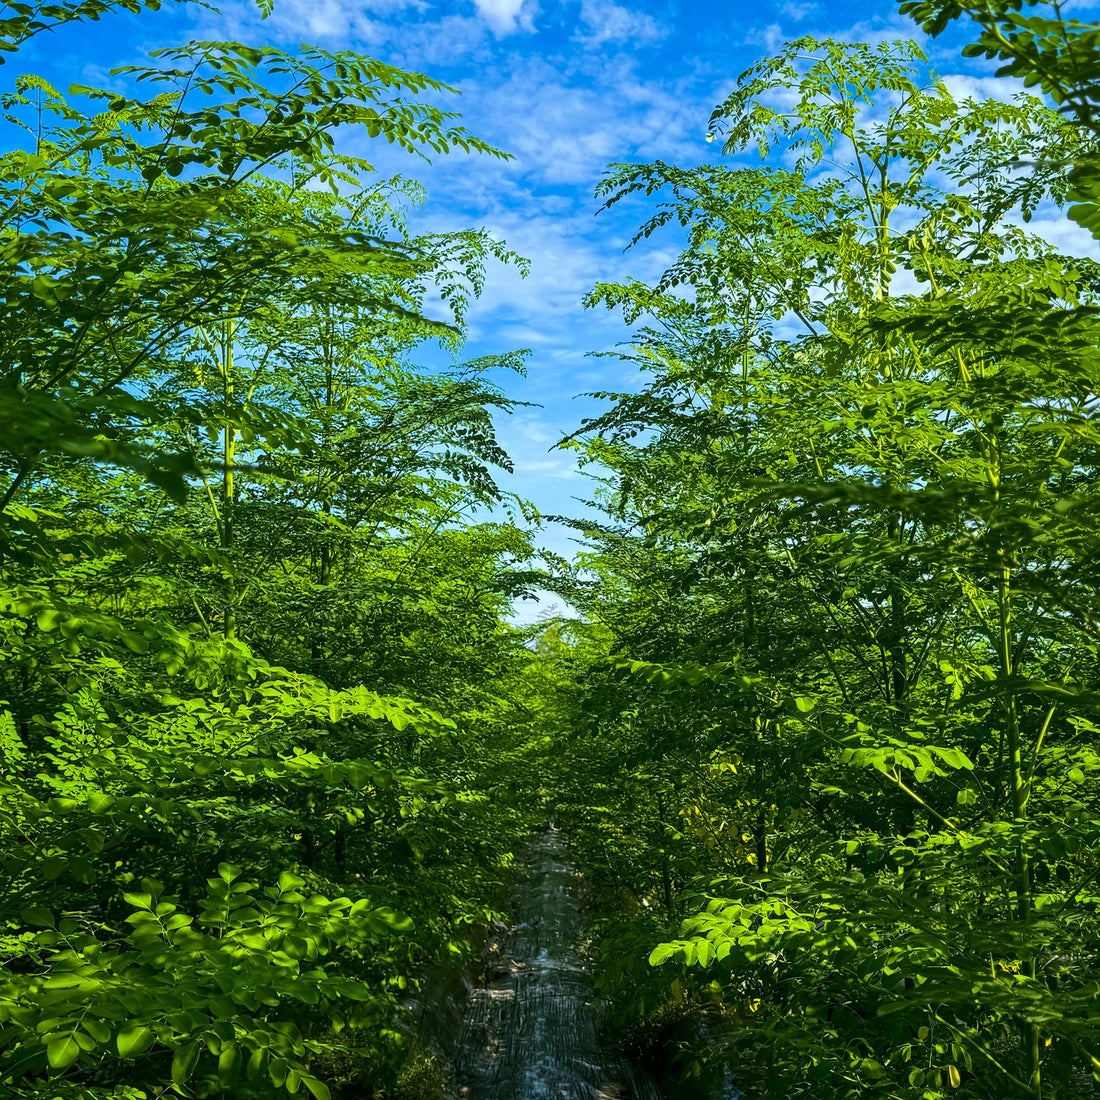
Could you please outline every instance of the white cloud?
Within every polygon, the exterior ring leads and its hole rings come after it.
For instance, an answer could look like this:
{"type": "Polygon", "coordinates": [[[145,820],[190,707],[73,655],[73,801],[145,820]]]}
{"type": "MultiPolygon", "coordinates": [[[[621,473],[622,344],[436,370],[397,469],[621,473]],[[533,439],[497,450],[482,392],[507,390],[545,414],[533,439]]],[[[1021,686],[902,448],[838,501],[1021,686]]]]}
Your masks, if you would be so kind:
{"type": "Polygon", "coordinates": [[[329,39],[348,36],[351,32],[355,15],[348,5],[336,0],[282,0],[286,10],[280,13],[281,20],[300,29],[307,38],[329,39]]]}
{"type": "Polygon", "coordinates": [[[585,64],[563,73],[552,58],[515,59],[505,78],[482,84],[465,83],[462,106],[470,128],[516,155],[512,171],[535,184],[554,187],[577,186],[585,193],[586,207],[595,210],[587,198],[609,162],[636,159],[694,159],[702,155],[704,127],[714,100],[711,89],[700,89],[693,80],[661,80],[638,76],[635,58],[612,52],[608,57],[586,54],[585,64]]]}
{"type": "Polygon", "coordinates": [[[985,76],[986,77],[955,73],[941,76],[943,83],[956,101],[971,99],[979,101],[988,100],[1010,103],[1022,92],[1034,92],[1024,88],[1022,81],[1004,77],[985,76]]]}
{"type": "Polygon", "coordinates": [[[1056,213],[1043,217],[1036,217],[1029,223],[1017,222],[1025,231],[1044,239],[1063,255],[1086,257],[1096,260],[1098,247],[1096,241],[1088,231],[1065,217],[1056,213]]]}
{"type": "Polygon", "coordinates": [[[275,39],[284,43],[307,41],[330,44],[368,41],[374,37],[373,22],[367,15],[367,5],[361,2],[346,3],[341,0],[277,0],[271,17],[262,22],[254,0],[238,0],[217,10],[209,9],[197,14],[198,32],[220,38],[228,38],[252,42],[275,39]]]}
{"type": "Polygon", "coordinates": [[[795,22],[800,21],[808,16],[817,14],[819,9],[818,4],[810,0],[806,2],[802,0],[787,0],[776,5],[779,14],[785,19],[795,22]]]}
{"type": "Polygon", "coordinates": [[[654,43],[668,35],[668,28],[646,13],[635,11],[608,0],[582,0],[580,18],[585,28],[585,33],[578,33],[574,39],[590,47],[612,41],[629,41],[638,44],[654,43]]]}
{"type": "Polygon", "coordinates": [[[509,35],[521,31],[530,32],[534,30],[534,17],[538,10],[537,5],[528,0],[473,0],[479,13],[498,37],[509,35]]]}
{"type": "Polygon", "coordinates": [[[777,52],[787,39],[787,35],[779,24],[773,23],[766,26],[752,28],[744,38],[744,44],[756,47],[762,47],[769,55],[777,52]]]}

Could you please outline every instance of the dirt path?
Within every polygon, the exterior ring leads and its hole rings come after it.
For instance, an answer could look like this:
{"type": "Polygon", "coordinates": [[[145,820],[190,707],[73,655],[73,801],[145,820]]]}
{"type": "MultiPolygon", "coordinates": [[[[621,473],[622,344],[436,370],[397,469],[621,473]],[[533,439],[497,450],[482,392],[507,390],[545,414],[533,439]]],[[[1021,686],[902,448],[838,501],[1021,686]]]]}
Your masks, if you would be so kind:
{"type": "Polygon", "coordinates": [[[513,928],[499,928],[491,940],[484,986],[473,991],[456,1062],[456,1075],[463,1100],[662,1100],[650,1077],[617,1059],[603,1055],[597,1044],[593,990],[576,945],[585,925],[576,896],[577,873],[565,856],[562,836],[550,829],[532,845],[530,877],[516,891],[513,928]]]}

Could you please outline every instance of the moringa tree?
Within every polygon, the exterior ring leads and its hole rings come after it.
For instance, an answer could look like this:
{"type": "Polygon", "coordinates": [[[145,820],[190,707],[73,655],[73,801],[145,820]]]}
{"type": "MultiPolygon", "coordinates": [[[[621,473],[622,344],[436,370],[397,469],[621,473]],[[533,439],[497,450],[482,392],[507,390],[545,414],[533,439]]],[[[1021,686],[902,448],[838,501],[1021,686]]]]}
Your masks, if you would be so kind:
{"type": "Polygon", "coordinates": [[[1013,223],[1069,196],[1059,163],[1088,149],[1077,129],[1038,101],[956,103],[913,45],[849,46],[803,39],[746,72],[710,124],[732,155],[755,146],[778,167],[617,166],[600,189],[608,203],[641,193],[663,197],[635,241],[674,221],[689,241],[657,286],[599,285],[590,299],[645,319],[632,355],[654,380],[576,433],[585,456],[610,470],[609,509],[636,530],[626,573],[621,537],[595,533],[602,569],[616,580],[591,602],[614,629],[620,668],[591,708],[635,731],[642,768],[665,784],[664,833],[697,903],[679,938],[656,948],[653,959],[718,982],[729,1012],[755,1007],[740,1035],[777,1095],[934,1095],[956,1085],[976,1096],[1042,1095],[1042,1062],[1056,1075],[1092,1058],[1089,948],[1095,839],[1090,778],[1098,762],[1091,746],[1093,579],[1091,387],[1094,264],[1061,256],[1013,223]],[[1022,177],[1009,166],[1025,159],[1039,168],[1022,177]]]}

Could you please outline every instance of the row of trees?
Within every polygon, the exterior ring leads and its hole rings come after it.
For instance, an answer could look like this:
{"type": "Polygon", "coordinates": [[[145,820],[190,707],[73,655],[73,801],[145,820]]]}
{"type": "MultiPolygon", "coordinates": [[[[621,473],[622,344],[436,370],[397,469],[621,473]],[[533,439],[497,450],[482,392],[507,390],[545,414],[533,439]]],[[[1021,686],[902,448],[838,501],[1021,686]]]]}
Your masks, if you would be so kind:
{"type": "Polygon", "coordinates": [[[621,1023],[690,1038],[683,1071],[721,1076],[732,1066],[751,1096],[1047,1098],[1086,1094],[1100,1069],[1100,864],[1098,619],[1100,615],[1100,439],[1096,428],[1100,268],[1027,231],[1033,215],[1065,206],[1079,226],[1096,228],[1096,30],[1030,6],[906,4],[934,34],[965,13],[980,27],[975,47],[1055,100],[976,101],[952,96],[914,44],[852,45],[801,39],[746,72],[711,118],[710,132],[732,155],[758,148],[762,166],[615,165],[600,189],[608,206],[642,194],[660,199],[634,244],[670,225],[681,227],[685,247],[657,284],[598,284],[589,304],[619,308],[638,328],[624,356],[650,377],[640,393],[605,394],[613,405],[568,441],[596,471],[605,522],[579,524],[589,543],[577,584],[586,619],[555,642],[578,690],[561,794],[592,866],[605,872],[609,902],[598,936],[602,979],[621,1023]],[[684,1029],[675,1020],[702,1012],[708,1028],[684,1029]]]}
{"type": "MultiPolygon", "coordinates": [[[[445,86],[354,54],[199,43],[158,53],[151,67],[121,71],[134,95],[75,88],[65,96],[38,77],[21,76],[3,106],[26,140],[0,162],[0,800],[0,1093],[14,1097],[248,1096],[379,1094],[412,1074],[400,1010],[429,962],[463,957],[488,919],[516,837],[530,826],[522,765],[546,690],[520,633],[504,623],[512,601],[538,579],[527,525],[535,513],[498,490],[493,471],[509,468],[491,419],[512,407],[492,377],[523,368],[522,353],[459,363],[464,314],[491,262],[524,263],[481,231],[416,236],[406,222],[421,192],[338,152],[342,132],[353,127],[415,153],[497,153],[421,98],[445,86]],[[416,365],[426,341],[450,347],[458,365],[434,374],[416,365]],[[515,523],[485,521],[489,507],[515,523]]],[[[47,29],[141,4],[69,0],[6,7],[0,28],[6,50],[47,29]]]]}
{"type": "MultiPolygon", "coordinates": [[[[523,369],[520,352],[430,372],[416,364],[427,340],[460,351],[464,313],[492,262],[524,263],[480,231],[417,236],[408,225],[420,191],[338,151],[348,126],[416,153],[497,153],[423,100],[445,86],[349,53],[195,43],[123,72],[130,95],[19,78],[3,105],[24,146],[0,158],[0,877],[0,1092],[49,1098],[384,1093],[412,1075],[401,1005],[429,964],[468,953],[546,788],[606,890],[596,948],[616,1022],[694,1036],[680,1071],[725,1076],[730,1063],[761,1096],[1055,1097],[1100,1069],[1097,858],[1100,843],[1096,370],[1100,268],[1029,233],[1027,222],[1062,206],[1086,230],[1098,228],[1096,31],[1037,5],[917,0],[902,6],[934,34],[967,17],[980,53],[1047,95],[1004,103],[954,99],[912,45],[856,46],[802,39],[747,71],[710,123],[729,154],[765,153],[763,166],[616,165],[600,189],[606,204],[658,197],[635,242],[679,226],[685,248],[658,283],[598,284],[590,298],[640,326],[626,354],[650,379],[568,440],[597,473],[605,522],[578,524],[590,544],[570,593],[584,619],[545,628],[534,652],[503,622],[512,599],[540,584],[527,505],[500,492],[493,416],[514,407],[490,372],[523,369]],[[513,523],[476,521],[487,506],[513,523]]],[[[37,33],[153,0],[64,0],[5,7],[0,43],[9,52],[37,33]]]]}

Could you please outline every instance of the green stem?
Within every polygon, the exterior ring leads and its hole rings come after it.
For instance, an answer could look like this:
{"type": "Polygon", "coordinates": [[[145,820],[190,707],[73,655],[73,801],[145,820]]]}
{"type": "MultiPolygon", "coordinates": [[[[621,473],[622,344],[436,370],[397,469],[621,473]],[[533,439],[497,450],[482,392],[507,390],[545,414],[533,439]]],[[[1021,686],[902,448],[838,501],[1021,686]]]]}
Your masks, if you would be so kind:
{"type": "MultiPolygon", "coordinates": [[[[1024,769],[1018,708],[1015,694],[1010,691],[1005,697],[1005,720],[1011,784],[1013,821],[1020,833],[1017,843],[1015,876],[1016,912],[1021,923],[1028,926],[1032,919],[1032,890],[1030,861],[1023,833],[1027,818],[1027,792],[1028,780],[1024,769]]],[[[1000,672],[1003,682],[1007,685],[1014,673],[1011,606],[1011,573],[1008,564],[1002,564],[998,580],[999,641],[1000,672]]],[[[1042,1100],[1041,1063],[1041,1039],[1038,1024],[1023,1019],[1019,1024],[1030,1093],[1033,1100],[1042,1100]]],[[[1033,981],[1036,975],[1035,959],[1030,957],[1021,959],[1021,973],[1033,981]]]]}
{"type": "MultiPolygon", "coordinates": [[[[234,540],[234,515],[235,493],[234,470],[236,431],[229,415],[229,409],[234,397],[234,375],[233,346],[235,323],[230,320],[225,323],[222,335],[222,362],[224,406],[226,410],[223,440],[223,466],[222,549],[227,552],[232,551],[234,540]]],[[[227,593],[224,609],[223,636],[226,640],[234,638],[236,631],[236,608],[233,593],[227,593]]]]}

